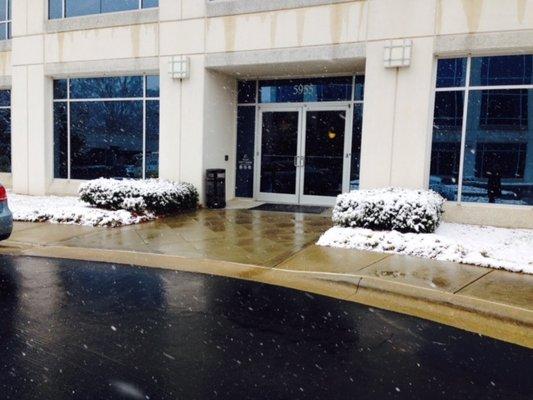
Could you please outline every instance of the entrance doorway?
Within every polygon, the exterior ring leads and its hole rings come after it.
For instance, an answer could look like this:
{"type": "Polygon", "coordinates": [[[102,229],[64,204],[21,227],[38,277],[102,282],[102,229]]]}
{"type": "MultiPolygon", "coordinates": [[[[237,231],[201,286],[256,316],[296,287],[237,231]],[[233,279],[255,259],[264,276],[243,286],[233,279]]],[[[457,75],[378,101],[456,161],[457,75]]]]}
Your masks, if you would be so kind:
{"type": "Polygon", "coordinates": [[[302,105],[269,105],[259,107],[256,137],[255,188],[255,197],[260,201],[283,203],[315,205],[333,205],[337,195],[349,190],[352,138],[351,132],[352,120],[351,104],[336,105],[304,104],[302,105]]]}

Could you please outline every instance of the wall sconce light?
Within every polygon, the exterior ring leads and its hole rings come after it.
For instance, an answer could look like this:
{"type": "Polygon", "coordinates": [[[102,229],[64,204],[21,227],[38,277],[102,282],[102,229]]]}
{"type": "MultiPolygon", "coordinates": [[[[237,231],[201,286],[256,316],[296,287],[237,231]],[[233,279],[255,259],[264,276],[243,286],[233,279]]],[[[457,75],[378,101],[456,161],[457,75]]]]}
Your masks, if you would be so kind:
{"type": "Polygon", "coordinates": [[[170,70],[169,75],[174,79],[188,79],[190,76],[190,58],[186,56],[173,56],[170,62],[170,70]]]}
{"type": "Polygon", "coordinates": [[[333,130],[329,130],[328,133],[328,138],[331,140],[335,139],[337,135],[333,130]]]}
{"type": "Polygon", "coordinates": [[[406,39],[401,40],[391,40],[388,45],[384,49],[384,64],[385,68],[409,67],[411,62],[412,48],[412,40],[406,39]]]}

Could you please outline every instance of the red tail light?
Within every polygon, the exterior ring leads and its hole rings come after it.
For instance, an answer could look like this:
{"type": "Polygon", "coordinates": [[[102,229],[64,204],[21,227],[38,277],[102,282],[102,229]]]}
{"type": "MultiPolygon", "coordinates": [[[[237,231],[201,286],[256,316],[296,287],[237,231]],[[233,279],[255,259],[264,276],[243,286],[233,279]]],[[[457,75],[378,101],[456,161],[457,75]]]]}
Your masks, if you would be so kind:
{"type": "Polygon", "coordinates": [[[6,201],[7,199],[7,192],[4,186],[0,185],[0,201],[6,201]]]}

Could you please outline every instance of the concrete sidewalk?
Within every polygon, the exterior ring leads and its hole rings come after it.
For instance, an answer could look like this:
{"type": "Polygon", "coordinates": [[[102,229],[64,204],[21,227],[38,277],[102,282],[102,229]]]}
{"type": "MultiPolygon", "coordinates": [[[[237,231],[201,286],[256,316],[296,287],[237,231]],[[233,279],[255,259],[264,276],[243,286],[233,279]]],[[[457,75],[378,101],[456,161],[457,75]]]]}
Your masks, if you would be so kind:
{"type": "Polygon", "coordinates": [[[111,229],[64,225],[17,223],[13,237],[0,245],[0,252],[13,254],[67,258],[148,266],[214,274],[275,284],[357,302],[422,317],[533,348],[533,276],[466,265],[402,256],[352,250],[319,247],[314,245],[319,236],[331,225],[330,218],[322,215],[279,213],[243,210],[201,211],[164,219],[147,224],[111,229]]]}

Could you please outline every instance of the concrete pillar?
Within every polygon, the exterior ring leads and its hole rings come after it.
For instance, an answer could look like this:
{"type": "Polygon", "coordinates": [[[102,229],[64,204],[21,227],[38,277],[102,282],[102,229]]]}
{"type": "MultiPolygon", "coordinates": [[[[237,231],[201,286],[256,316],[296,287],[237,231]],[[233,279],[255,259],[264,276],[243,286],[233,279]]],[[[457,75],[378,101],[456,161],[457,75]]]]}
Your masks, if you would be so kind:
{"type": "Polygon", "coordinates": [[[206,80],[204,98],[204,150],[203,155],[205,168],[222,168],[226,169],[226,195],[227,199],[231,199],[235,197],[236,152],[236,135],[237,85],[236,78],[221,73],[207,70],[205,73],[206,80]]]}
{"type": "Polygon", "coordinates": [[[41,34],[44,29],[43,25],[46,17],[45,2],[32,2],[31,6],[26,2],[13,2],[12,107],[12,126],[13,188],[14,192],[38,195],[45,194],[52,177],[51,157],[53,140],[52,135],[51,110],[51,82],[44,74],[44,38],[41,34]]]}
{"type": "Polygon", "coordinates": [[[434,101],[433,89],[435,84],[434,73],[433,38],[428,38],[413,39],[413,51],[411,65],[405,68],[385,68],[383,64],[384,48],[389,41],[370,42],[367,47],[367,56],[365,86],[365,100],[363,126],[361,168],[361,188],[370,188],[392,186],[415,188],[423,188],[428,186],[429,176],[431,133],[431,120],[434,101]]]}

